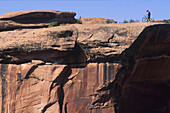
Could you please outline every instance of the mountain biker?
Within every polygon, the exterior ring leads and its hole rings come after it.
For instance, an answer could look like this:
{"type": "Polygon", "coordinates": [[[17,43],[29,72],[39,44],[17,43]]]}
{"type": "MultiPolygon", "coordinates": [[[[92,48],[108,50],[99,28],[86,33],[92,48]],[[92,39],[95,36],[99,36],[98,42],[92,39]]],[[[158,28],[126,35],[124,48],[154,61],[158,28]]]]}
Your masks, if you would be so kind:
{"type": "Polygon", "coordinates": [[[150,18],[151,14],[149,10],[145,11],[147,12],[147,18],[148,16],[147,21],[148,22],[150,22],[150,18]]]}

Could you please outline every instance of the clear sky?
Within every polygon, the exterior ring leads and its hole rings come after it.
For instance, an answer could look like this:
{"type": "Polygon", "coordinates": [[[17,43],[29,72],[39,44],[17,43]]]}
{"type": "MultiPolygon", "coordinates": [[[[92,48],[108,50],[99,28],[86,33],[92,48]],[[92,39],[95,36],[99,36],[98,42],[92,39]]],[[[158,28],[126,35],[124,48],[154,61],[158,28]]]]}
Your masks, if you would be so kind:
{"type": "Polygon", "coordinates": [[[83,18],[94,17],[98,17],[109,18],[119,22],[123,22],[124,20],[128,20],[132,19],[141,21],[142,17],[146,14],[146,9],[150,10],[151,14],[151,18],[155,20],[170,19],[170,0],[0,0],[0,15],[4,14],[4,13],[16,11],[29,10],[51,10],[68,11],[72,11],[77,13],[76,18],[82,17],[83,18]]]}

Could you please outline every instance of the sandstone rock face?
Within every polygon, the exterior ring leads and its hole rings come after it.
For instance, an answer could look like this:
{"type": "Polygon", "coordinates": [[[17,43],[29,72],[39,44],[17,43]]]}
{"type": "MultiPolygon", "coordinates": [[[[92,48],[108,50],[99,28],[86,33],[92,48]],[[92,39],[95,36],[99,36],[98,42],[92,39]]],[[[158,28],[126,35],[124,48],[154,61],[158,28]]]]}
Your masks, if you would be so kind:
{"type": "Polygon", "coordinates": [[[95,113],[114,112],[113,104],[110,99],[111,97],[106,100],[104,100],[97,105],[97,97],[95,97],[94,92],[100,87],[108,83],[113,80],[119,66],[118,64],[108,63],[93,63],[89,64],[84,68],[72,68],[66,65],[37,65],[29,63],[27,64],[18,65],[10,64],[1,64],[0,67],[1,77],[0,81],[1,85],[0,90],[1,91],[0,95],[1,103],[0,102],[1,108],[1,113],[21,113],[23,112],[40,113],[83,113],[81,112],[88,113],[92,112],[95,113]],[[94,101],[96,101],[93,106],[90,104],[94,101]],[[99,108],[104,108],[100,110],[99,108]]]}
{"type": "Polygon", "coordinates": [[[111,19],[103,18],[81,18],[82,23],[85,24],[104,24],[113,23],[117,23],[117,22],[111,19]]]}
{"type": "MultiPolygon", "coordinates": [[[[0,101],[0,113],[169,113],[170,111],[170,95],[169,73],[170,67],[170,25],[154,25],[155,23],[130,23],[126,24],[73,24],[47,28],[28,29],[26,28],[18,30],[7,29],[0,32],[0,101]]],[[[42,11],[43,13],[34,12],[20,12],[7,14],[0,17],[2,21],[10,21],[21,22],[18,24],[32,24],[38,26],[37,22],[40,22],[38,17],[44,17],[41,24],[51,20],[54,12],[56,15],[65,12],[46,11],[42,11]],[[34,17],[35,21],[32,22],[28,17],[34,17]]]]}
{"type": "Polygon", "coordinates": [[[25,28],[37,28],[46,27],[52,22],[58,22],[58,24],[75,23],[76,23],[76,19],[73,17],[77,14],[73,12],[56,11],[50,10],[43,10],[41,11],[23,11],[13,12],[7,13],[3,15],[0,15],[0,31],[9,30],[25,28]]]}

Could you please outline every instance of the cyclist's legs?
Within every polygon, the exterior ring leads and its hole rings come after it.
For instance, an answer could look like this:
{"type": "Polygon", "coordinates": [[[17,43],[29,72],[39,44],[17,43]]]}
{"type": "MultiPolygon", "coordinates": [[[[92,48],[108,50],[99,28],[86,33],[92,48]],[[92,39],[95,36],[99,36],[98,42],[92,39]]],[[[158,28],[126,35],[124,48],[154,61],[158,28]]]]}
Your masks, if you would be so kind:
{"type": "Polygon", "coordinates": [[[150,16],[148,16],[147,21],[148,23],[150,20],[150,16]]]}

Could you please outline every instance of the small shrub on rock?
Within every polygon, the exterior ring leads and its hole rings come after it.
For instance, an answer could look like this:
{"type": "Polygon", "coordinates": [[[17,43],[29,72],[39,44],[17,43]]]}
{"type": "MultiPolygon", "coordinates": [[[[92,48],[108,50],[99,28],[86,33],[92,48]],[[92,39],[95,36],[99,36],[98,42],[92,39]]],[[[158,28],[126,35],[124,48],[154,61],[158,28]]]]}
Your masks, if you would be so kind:
{"type": "Polygon", "coordinates": [[[81,19],[77,19],[77,23],[79,24],[83,24],[82,23],[81,19]]]}
{"type": "Polygon", "coordinates": [[[53,22],[47,27],[52,27],[60,25],[57,23],[59,22],[53,22]]]}
{"type": "Polygon", "coordinates": [[[168,23],[170,23],[170,19],[164,19],[163,22],[168,23]]]}
{"type": "Polygon", "coordinates": [[[123,23],[128,23],[127,19],[126,21],[125,19],[123,23]]]}
{"type": "Polygon", "coordinates": [[[106,21],[107,24],[112,23],[108,18],[106,21]]]}
{"type": "Polygon", "coordinates": [[[129,23],[130,21],[130,23],[135,22],[133,19],[130,19],[129,23]]]}

